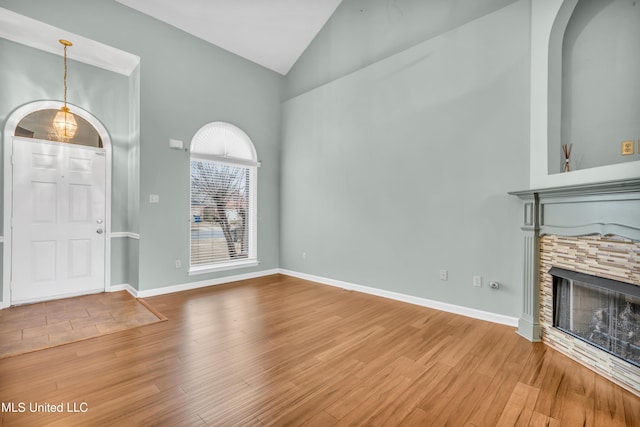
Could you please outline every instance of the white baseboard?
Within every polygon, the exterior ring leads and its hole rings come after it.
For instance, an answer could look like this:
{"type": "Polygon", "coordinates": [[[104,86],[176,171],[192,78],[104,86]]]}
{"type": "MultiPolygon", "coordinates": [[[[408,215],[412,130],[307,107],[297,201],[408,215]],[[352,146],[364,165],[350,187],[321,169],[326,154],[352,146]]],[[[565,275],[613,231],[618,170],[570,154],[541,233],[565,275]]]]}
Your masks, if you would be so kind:
{"type": "MultiPolygon", "coordinates": [[[[272,269],[256,272],[224,277],[216,279],[205,280],[197,282],[193,282],[153,289],[139,291],[127,283],[110,285],[106,292],[113,292],[126,291],[136,298],[141,298],[167,294],[201,288],[203,287],[219,285],[233,282],[266,276],[280,273],[279,269],[272,269]]],[[[5,307],[2,301],[0,301],[0,309],[8,308],[9,304],[5,307]]]]}
{"type": "Polygon", "coordinates": [[[184,291],[196,289],[204,287],[219,285],[239,281],[277,274],[280,272],[279,269],[274,269],[250,273],[228,276],[215,279],[210,279],[196,282],[192,282],[164,287],[145,290],[136,290],[131,287],[128,287],[132,290],[126,289],[130,292],[133,291],[132,295],[136,296],[138,298],[143,298],[167,294],[184,291]]]}
{"type": "Polygon", "coordinates": [[[279,273],[286,275],[327,285],[360,292],[426,307],[477,319],[514,327],[518,327],[518,318],[498,314],[470,308],[399,293],[355,284],[338,280],[292,271],[280,268],[279,273]]]}
{"type": "Polygon", "coordinates": [[[128,284],[111,285],[107,292],[115,292],[125,290],[137,298],[142,298],[167,294],[218,285],[276,274],[281,274],[315,282],[321,284],[332,286],[355,291],[443,311],[477,319],[514,327],[518,327],[518,318],[498,314],[442,302],[380,289],[298,272],[278,268],[267,270],[213,279],[139,291],[128,284]]]}
{"type": "Polygon", "coordinates": [[[176,285],[153,289],[138,291],[128,284],[111,285],[109,292],[113,292],[125,290],[137,298],[141,298],[154,296],[218,285],[276,274],[281,274],[315,282],[321,284],[332,286],[355,291],[443,311],[477,319],[514,327],[518,327],[518,318],[498,314],[428,299],[342,281],[293,271],[285,269],[273,269],[256,272],[176,285]]]}
{"type": "Polygon", "coordinates": [[[128,292],[133,296],[137,298],[137,293],[138,291],[130,285],[126,283],[124,284],[111,285],[107,292],[115,292],[122,291],[124,290],[128,292]]]}

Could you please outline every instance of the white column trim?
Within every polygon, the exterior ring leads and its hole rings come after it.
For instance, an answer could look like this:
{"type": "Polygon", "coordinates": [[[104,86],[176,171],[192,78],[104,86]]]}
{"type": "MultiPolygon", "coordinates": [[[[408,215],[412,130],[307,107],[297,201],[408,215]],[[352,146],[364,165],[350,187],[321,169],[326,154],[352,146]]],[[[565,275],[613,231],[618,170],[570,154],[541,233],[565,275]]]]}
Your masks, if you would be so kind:
{"type": "Polygon", "coordinates": [[[131,75],[139,64],[141,60],[138,56],[64,30],[34,19],[0,7],[0,37],[37,49],[56,55],[61,55],[59,39],[71,40],[75,46],[69,51],[68,58],[127,76],[131,75]]]}
{"type": "Polygon", "coordinates": [[[138,233],[126,232],[112,232],[110,237],[113,238],[129,238],[133,239],[138,240],[140,239],[140,235],[138,233]]]}

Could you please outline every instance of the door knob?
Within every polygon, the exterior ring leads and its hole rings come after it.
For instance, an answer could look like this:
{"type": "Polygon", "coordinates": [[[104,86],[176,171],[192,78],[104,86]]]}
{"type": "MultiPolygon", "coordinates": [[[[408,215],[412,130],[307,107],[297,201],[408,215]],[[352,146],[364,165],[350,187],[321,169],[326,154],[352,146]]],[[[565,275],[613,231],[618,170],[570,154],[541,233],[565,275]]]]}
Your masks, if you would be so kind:
{"type": "Polygon", "coordinates": [[[103,229],[101,228],[100,228],[96,230],[97,234],[101,234],[103,233],[103,229]]]}

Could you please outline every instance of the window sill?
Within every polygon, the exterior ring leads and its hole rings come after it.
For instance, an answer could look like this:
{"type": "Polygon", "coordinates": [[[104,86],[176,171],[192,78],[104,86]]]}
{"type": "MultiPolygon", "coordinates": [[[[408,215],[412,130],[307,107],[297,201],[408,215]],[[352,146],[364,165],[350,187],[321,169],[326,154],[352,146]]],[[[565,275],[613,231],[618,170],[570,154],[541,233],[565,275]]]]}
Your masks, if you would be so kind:
{"type": "Polygon", "coordinates": [[[256,259],[243,259],[245,260],[221,263],[213,265],[210,264],[201,266],[191,266],[188,272],[189,276],[209,273],[228,270],[251,267],[259,265],[259,261],[256,259]]]}

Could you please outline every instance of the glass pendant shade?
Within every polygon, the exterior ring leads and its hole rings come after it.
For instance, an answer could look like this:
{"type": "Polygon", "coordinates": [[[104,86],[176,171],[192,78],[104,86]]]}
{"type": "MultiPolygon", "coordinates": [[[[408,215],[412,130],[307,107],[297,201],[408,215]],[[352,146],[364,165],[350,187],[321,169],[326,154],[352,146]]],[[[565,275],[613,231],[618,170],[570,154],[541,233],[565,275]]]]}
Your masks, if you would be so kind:
{"type": "Polygon", "coordinates": [[[62,39],[58,41],[64,46],[64,75],[63,79],[64,85],[64,106],[57,113],[53,121],[53,127],[58,139],[61,141],[67,142],[75,136],[77,128],[77,124],[74,115],[69,110],[67,106],[67,48],[73,45],[70,41],[62,39]]]}
{"type": "Polygon", "coordinates": [[[53,121],[53,125],[57,135],[59,138],[65,141],[68,141],[74,137],[77,129],[77,124],[73,114],[69,112],[68,107],[64,106],[57,113],[53,121]]]}

